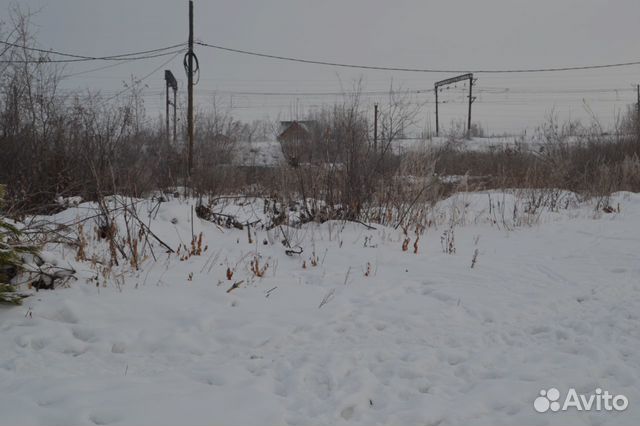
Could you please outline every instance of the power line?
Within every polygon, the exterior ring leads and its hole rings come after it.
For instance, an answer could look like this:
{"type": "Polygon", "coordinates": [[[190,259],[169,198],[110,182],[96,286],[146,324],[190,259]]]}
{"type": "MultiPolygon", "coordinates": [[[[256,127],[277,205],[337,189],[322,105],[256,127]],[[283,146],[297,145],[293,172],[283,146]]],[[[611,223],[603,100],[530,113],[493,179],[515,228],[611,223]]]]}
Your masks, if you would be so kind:
{"type": "Polygon", "coordinates": [[[52,54],[74,58],[93,60],[108,60],[131,56],[135,56],[155,53],[173,49],[180,47],[184,47],[185,43],[181,43],[171,46],[160,48],[142,51],[99,57],[87,56],[83,55],[66,53],[54,50],[48,50],[32,47],[30,47],[0,40],[1,43],[9,46],[42,53],[52,54]]]}
{"type": "Polygon", "coordinates": [[[94,61],[130,61],[155,58],[173,54],[177,48],[184,47],[185,43],[178,44],[161,48],[142,51],[125,53],[116,55],[104,56],[88,56],[68,53],[52,50],[48,50],[20,45],[15,43],[8,42],[0,40],[0,43],[8,46],[46,54],[51,54],[66,57],[72,59],[51,59],[47,58],[31,59],[5,60],[0,61],[0,63],[68,63],[94,61]],[[171,50],[171,52],[166,51],[171,50]]]}
{"type": "Polygon", "coordinates": [[[501,94],[530,94],[534,95],[539,94],[576,94],[599,93],[625,93],[633,91],[635,90],[631,88],[578,88],[560,89],[546,88],[524,87],[508,88],[510,87],[483,87],[478,90],[482,93],[501,94]]]}
{"type": "MultiPolygon", "coordinates": [[[[128,59],[100,67],[78,72],[70,74],[66,74],[61,77],[68,78],[87,74],[112,68],[128,64],[135,61],[137,59],[128,59]]],[[[159,56],[157,57],[164,56],[168,56],[174,54],[179,54],[183,52],[182,48],[181,50],[175,50],[159,56]]]]}
{"type": "MultiPolygon", "coordinates": [[[[545,99],[533,102],[525,100],[476,100],[481,104],[491,106],[491,105],[500,106],[529,106],[535,108],[547,105],[581,105],[585,102],[596,102],[606,104],[630,104],[634,103],[634,99],[604,99],[606,98],[588,99],[562,100],[545,99]]],[[[231,109],[255,109],[286,108],[291,107],[293,103],[264,103],[238,100],[232,104],[231,109]]],[[[454,105],[456,106],[469,104],[467,100],[451,100],[439,102],[442,105],[454,105]]],[[[303,102],[299,105],[306,107],[318,107],[329,106],[332,104],[312,102],[312,103],[303,102]]],[[[426,101],[422,102],[411,102],[406,105],[427,107],[436,103],[433,101],[426,101]]],[[[229,103],[225,103],[229,106],[229,103]]]]}
{"type": "Polygon", "coordinates": [[[351,64],[316,60],[312,60],[268,54],[245,50],[225,47],[202,42],[198,41],[197,44],[202,46],[224,51],[241,54],[265,58],[286,61],[318,65],[371,70],[406,72],[435,73],[463,73],[470,72],[480,74],[534,73],[585,70],[625,67],[630,66],[640,65],[640,61],[634,61],[610,64],[545,68],[519,69],[481,69],[477,70],[463,69],[428,69],[399,67],[377,66],[351,64]]]}
{"type": "Polygon", "coordinates": [[[34,60],[0,60],[0,63],[11,63],[28,64],[51,63],[76,63],[80,62],[101,61],[134,61],[150,59],[172,55],[175,52],[167,52],[165,53],[161,53],[150,55],[140,56],[134,57],[112,58],[72,59],[54,60],[43,58],[38,59],[34,60]]]}
{"type": "MultiPolygon", "coordinates": [[[[170,59],[164,62],[156,68],[152,70],[152,71],[141,78],[136,80],[139,83],[144,81],[158,71],[164,67],[172,61],[179,55],[183,52],[180,51],[176,53],[170,59]]],[[[118,97],[127,92],[133,89],[134,86],[128,87],[108,98],[102,102],[103,105],[118,97]]]]}
{"type": "MultiPolygon", "coordinates": [[[[627,88],[576,88],[572,89],[532,88],[484,87],[476,90],[478,94],[488,97],[502,97],[505,101],[518,100],[536,102],[551,100],[564,100],[577,97],[584,99],[582,95],[615,94],[622,96],[631,92],[635,93],[635,89],[627,88]],[[530,95],[533,97],[523,97],[523,95],[530,95]]],[[[232,90],[208,89],[201,89],[202,93],[210,95],[231,96],[236,96],[240,99],[269,97],[278,98],[301,98],[344,97],[357,95],[364,97],[387,96],[391,94],[399,96],[428,94],[433,93],[433,89],[425,89],[414,88],[395,91],[384,90],[364,91],[316,91],[312,92],[270,91],[271,92],[232,90]]],[[[441,93],[455,96],[467,93],[467,88],[462,87],[443,91],[441,93]]],[[[406,103],[411,103],[413,97],[406,99],[406,103]]],[[[623,102],[626,100],[621,98],[617,101],[623,102]]],[[[586,98],[589,99],[598,100],[598,98],[586,98]]],[[[421,100],[420,104],[425,103],[421,100]]]]}
{"type": "Polygon", "coordinates": [[[393,94],[397,95],[414,94],[432,93],[434,89],[414,89],[410,90],[404,90],[392,91],[388,90],[370,91],[347,91],[313,92],[263,92],[241,91],[210,90],[210,92],[227,95],[256,96],[287,96],[291,97],[306,96],[312,97],[319,96],[342,96],[365,95],[386,95],[393,94]]]}
{"type": "Polygon", "coordinates": [[[118,62],[107,65],[100,67],[74,73],[64,75],[63,78],[68,78],[91,73],[104,70],[131,63],[134,60],[128,60],[126,61],[118,62]]]}

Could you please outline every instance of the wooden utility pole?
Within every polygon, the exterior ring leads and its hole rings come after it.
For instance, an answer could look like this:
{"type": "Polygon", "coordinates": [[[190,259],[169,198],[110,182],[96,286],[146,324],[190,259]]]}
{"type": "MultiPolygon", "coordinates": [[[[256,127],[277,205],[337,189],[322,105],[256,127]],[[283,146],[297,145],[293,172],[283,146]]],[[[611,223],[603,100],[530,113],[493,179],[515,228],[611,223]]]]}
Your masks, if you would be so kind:
{"type": "Polygon", "coordinates": [[[173,142],[176,143],[177,139],[177,90],[178,89],[174,90],[173,105],[173,115],[173,142]]]}
{"type": "Polygon", "coordinates": [[[439,106],[438,97],[438,91],[439,89],[437,85],[435,87],[435,105],[436,125],[436,136],[439,136],[439,117],[438,104],[439,106]]]}
{"type": "MultiPolygon", "coordinates": [[[[170,119],[169,115],[170,111],[170,106],[169,89],[170,87],[168,83],[166,85],[166,122],[165,137],[167,142],[169,141],[170,129],[170,119]]],[[[166,75],[166,70],[165,72],[165,77],[166,75]]]]}
{"type": "Polygon", "coordinates": [[[193,156],[194,134],[194,125],[193,108],[194,104],[193,81],[193,62],[194,54],[193,50],[194,42],[194,24],[193,9],[194,7],[193,0],[189,0],[189,34],[187,60],[188,92],[187,123],[188,131],[188,177],[191,178],[193,167],[193,156]]]}
{"type": "Polygon", "coordinates": [[[165,70],[166,96],[166,138],[168,142],[170,139],[170,106],[173,105],[173,141],[176,142],[176,126],[177,122],[176,118],[177,108],[177,93],[178,85],[177,81],[174,76],[170,70],[165,70]],[[169,91],[170,87],[173,91],[173,103],[170,99],[169,91]]]}
{"type": "Polygon", "coordinates": [[[377,153],[378,137],[378,103],[374,104],[374,153],[377,153]]]}
{"type": "Polygon", "coordinates": [[[638,84],[637,87],[637,115],[638,121],[637,125],[640,130],[640,84],[638,84]]]}
{"type": "Polygon", "coordinates": [[[471,75],[469,79],[469,94],[468,115],[467,137],[467,139],[471,139],[472,114],[472,104],[475,99],[473,96],[473,86],[474,82],[473,75],[471,75]]]}

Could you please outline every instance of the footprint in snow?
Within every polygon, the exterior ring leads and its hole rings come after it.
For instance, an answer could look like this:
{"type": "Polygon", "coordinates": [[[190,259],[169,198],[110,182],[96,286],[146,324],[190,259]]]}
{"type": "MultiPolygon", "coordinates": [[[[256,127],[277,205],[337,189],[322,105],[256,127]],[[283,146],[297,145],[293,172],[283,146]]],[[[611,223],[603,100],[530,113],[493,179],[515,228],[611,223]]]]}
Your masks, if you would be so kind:
{"type": "Polygon", "coordinates": [[[343,419],[347,421],[349,421],[353,416],[355,409],[355,407],[353,406],[349,406],[342,410],[340,414],[343,419]]]}
{"type": "Polygon", "coordinates": [[[117,343],[113,343],[111,350],[112,353],[117,354],[122,354],[126,352],[126,346],[124,343],[120,342],[115,342],[117,343]]]}
{"type": "Polygon", "coordinates": [[[43,337],[41,338],[34,338],[30,340],[30,344],[31,348],[37,351],[39,351],[45,348],[49,343],[49,339],[43,337]]]}
{"type": "Polygon", "coordinates": [[[107,425],[120,422],[123,420],[123,416],[117,413],[105,412],[100,413],[95,413],[90,415],[89,419],[93,424],[98,425],[107,425]]]}
{"type": "Polygon", "coordinates": [[[72,330],[72,334],[74,338],[83,342],[89,342],[94,339],[96,335],[95,335],[94,331],[91,330],[86,328],[74,327],[72,330]]]}
{"type": "Polygon", "coordinates": [[[208,385],[213,386],[221,386],[225,385],[226,381],[222,377],[216,376],[211,376],[203,378],[202,382],[208,385]]]}
{"type": "Polygon", "coordinates": [[[530,332],[532,335],[536,335],[544,333],[547,333],[551,331],[551,328],[547,326],[544,326],[540,325],[538,326],[534,326],[530,328],[530,332]]]}
{"type": "Polygon", "coordinates": [[[78,318],[74,311],[66,306],[59,309],[52,314],[47,316],[48,315],[43,315],[43,317],[52,321],[71,324],[75,324],[79,322],[78,318]]]}

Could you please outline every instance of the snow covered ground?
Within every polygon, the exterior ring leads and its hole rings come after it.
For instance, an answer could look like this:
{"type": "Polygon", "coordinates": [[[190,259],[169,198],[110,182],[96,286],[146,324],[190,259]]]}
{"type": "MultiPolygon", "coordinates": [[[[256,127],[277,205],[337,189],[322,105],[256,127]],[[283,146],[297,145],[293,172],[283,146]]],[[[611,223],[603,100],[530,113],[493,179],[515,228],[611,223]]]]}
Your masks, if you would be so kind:
{"type": "MultiPolygon", "coordinates": [[[[239,141],[234,146],[233,164],[247,166],[273,167],[285,163],[280,143],[276,141],[255,141],[251,142],[239,141]]],[[[514,148],[523,141],[521,137],[493,137],[491,138],[474,138],[470,140],[460,140],[453,143],[454,146],[460,149],[472,151],[480,151],[492,149],[514,148]]],[[[410,152],[423,150],[429,148],[442,147],[451,142],[445,137],[435,137],[431,140],[413,139],[400,139],[392,142],[391,149],[395,154],[402,154],[410,152]]],[[[531,140],[527,140],[527,149],[539,150],[541,144],[531,140]]]]}
{"type": "Polygon", "coordinates": [[[248,166],[271,167],[276,166],[285,162],[280,143],[277,141],[254,141],[250,142],[240,141],[234,145],[234,153],[233,164],[237,165],[248,166]]]}
{"type": "MultiPolygon", "coordinates": [[[[413,253],[414,233],[408,251],[402,251],[403,232],[379,226],[373,231],[358,224],[328,223],[284,230],[292,244],[305,248],[301,256],[286,256],[281,229],[255,231],[250,242],[246,231],[224,229],[196,218],[195,233],[203,232],[204,253],[182,261],[154,246],[158,262],[146,258],[140,272],[114,271],[108,279],[92,280],[100,266],[74,261],[75,250],[50,247],[78,270],[79,279],[67,288],[40,292],[17,308],[0,309],[0,425],[491,425],[636,425],[640,423],[640,194],[616,194],[611,205],[621,210],[607,215],[586,204],[540,215],[532,226],[514,226],[512,196],[463,193],[441,203],[432,211],[432,222],[413,253]],[[597,387],[628,397],[629,406],[625,412],[535,412],[533,404],[541,389],[553,388],[593,395],[597,387]],[[446,254],[446,233],[453,222],[455,254],[446,254]],[[268,264],[262,279],[251,272],[251,261],[258,258],[260,271],[268,264]],[[228,293],[233,283],[241,281],[239,287],[228,293]],[[477,249],[476,267],[470,267],[477,249]]],[[[190,205],[172,200],[155,209],[152,202],[141,202],[141,207],[151,210],[150,229],[174,248],[191,239],[190,205]]],[[[57,223],[94,213],[91,204],[83,204],[54,216],[57,223]]],[[[226,208],[260,218],[261,210],[253,204],[226,208]]],[[[87,258],[105,248],[90,236],[87,258]]]]}
{"type": "MultiPolygon", "coordinates": [[[[526,151],[539,152],[545,149],[545,145],[550,143],[543,135],[536,133],[528,135],[508,136],[474,137],[470,139],[459,139],[453,140],[449,137],[445,136],[435,137],[427,140],[417,139],[400,139],[392,141],[392,150],[397,154],[401,154],[414,151],[418,151],[428,148],[437,148],[447,146],[455,147],[460,150],[469,151],[480,151],[514,149],[521,149],[526,151]]],[[[586,135],[584,136],[567,136],[562,142],[571,145],[583,143],[596,135],[586,135]]],[[[626,136],[622,135],[604,134],[596,137],[601,141],[605,142],[607,141],[614,142],[626,136]]]]}
{"type": "MultiPolygon", "coordinates": [[[[475,137],[470,140],[463,139],[455,141],[443,136],[425,140],[417,138],[402,139],[394,140],[391,145],[391,150],[396,154],[403,154],[431,148],[437,148],[449,145],[461,150],[472,151],[479,151],[511,149],[520,148],[537,152],[544,146],[545,142],[533,136],[526,136],[485,137],[475,137]]],[[[251,142],[239,141],[234,146],[233,164],[246,166],[272,167],[286,163],[279,143],[279,141],[255,141],[251,142]]],[[[575,143],[580,139],[574,137],[568,138],[567,143],[575,143]]]]}
{"type": "MultiPolygon", "coordinates": [[[[392,141],[392,149],[394,153],[399,154],[431,148],[437,148],[451,145],[461,150],[474,151],[484,151],[492,149],[497,149],[514,148],[525,141],[525,137],[516,136],[494,137],[475,137],[469,140],[463,139],[453,141],[446,137],[442,136],[432,138],[427,140],[417,139],[400,139],[392,141]]],[[[540,144],[530,139],[526,139],[528,149],[539,149],[540,144]]]]}
{"type": "MultiPolygon", "coordinates": [[[[391,150],[396,154],[404,154],[432,148],[438,148],[450,145],[458,149],[468,151],[479,151],[513,149],[522,149],[535,152],[539,152],[545,146],[545,141],[540,139],[539,135],[522,136],[484,137],[475,137],[469,140],[464,139],[452,141],[447,137],[443,136],[425,140],[417,138],[400,139],[392,141],[391,150]]],[[[234,164],[246,166],[254,166],[271,167],[286,163],[280,145],[278,141],[256,141],[252,142],[238,142],[234,147],[234,164]]],[[[582,140],[577,137],[568,137],[566,143],[572,144],[582,140]]],[[[615,135],[608,135],[601,138],[615,140],[615,135]]]]}

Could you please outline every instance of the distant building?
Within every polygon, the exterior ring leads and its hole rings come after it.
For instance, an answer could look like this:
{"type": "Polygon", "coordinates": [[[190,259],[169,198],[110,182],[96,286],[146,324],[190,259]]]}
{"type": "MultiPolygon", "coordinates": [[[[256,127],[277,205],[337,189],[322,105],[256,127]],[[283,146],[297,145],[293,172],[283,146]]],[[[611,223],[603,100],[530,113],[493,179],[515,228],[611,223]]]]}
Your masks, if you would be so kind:
{"type": "Polygon", "coordinates": [[[290,164],[295,167],[301,163],[310,161],[311,154],[312,150],[310,145],[314,127],[318,124],[314,121],[281,121],[277,139],[281,144],[282,150],[285,157],[290,164]]]}
{"type": "Polygon", "coordinates": [[[313,126],[317,123],[314,121],[280,121],[280,127],[277,139],[281,142],[286,141],[308,141],[311,136],[313,126]]]}

